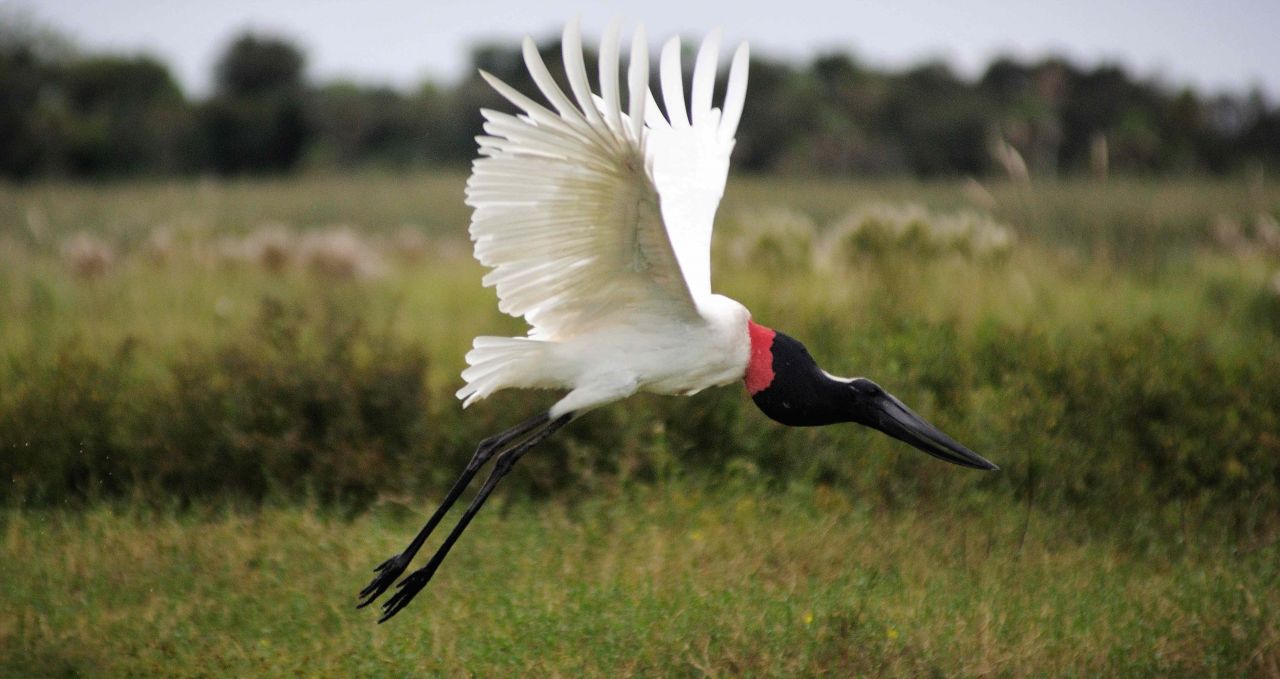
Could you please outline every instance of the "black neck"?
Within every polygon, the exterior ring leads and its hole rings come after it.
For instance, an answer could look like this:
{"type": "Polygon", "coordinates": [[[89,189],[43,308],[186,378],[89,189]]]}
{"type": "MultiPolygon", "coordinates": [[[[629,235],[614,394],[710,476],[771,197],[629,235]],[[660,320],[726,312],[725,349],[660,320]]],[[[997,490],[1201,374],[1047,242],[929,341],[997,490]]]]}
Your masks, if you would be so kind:
{"type": "Polygon", "coordinates": [[[769,386],[753,395],[753,401],[771,419],[790,426],[817,426],[851,421],[849,388],[847,383],[830,377],[821,370],[803,345],[790,336],[777,332],[772,344],[772,364],[774,377],[769,386]]]}

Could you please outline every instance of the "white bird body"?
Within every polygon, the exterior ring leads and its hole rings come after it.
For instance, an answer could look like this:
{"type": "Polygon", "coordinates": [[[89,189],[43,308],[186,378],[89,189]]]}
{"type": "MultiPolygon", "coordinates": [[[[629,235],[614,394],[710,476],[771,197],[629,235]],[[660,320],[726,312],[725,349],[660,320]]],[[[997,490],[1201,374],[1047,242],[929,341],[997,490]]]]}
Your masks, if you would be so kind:
{"type": "Polygon", "coordinates": [[[753,322],[744,305],[710,291],[710,242],[715,212],[723,195],[734,137],[745,99],[748,53],[745,43],[734,52],[722,109],[711,106],[720,40],[714,31],[699,48],[687,107],[677,38],[665,43],[659,68],[665,115],[648,90],[648,49],[641,29],[632,37],[626,112],[620,95],[617,26],[606,32],[600,47],[599,95],[591,92],[576,21],[564,29],[563,56],[572,99],[553,80],[531,39],[524,40],[525,65],[553,111],[482,71],[491,86],[522,111],[518,116],[484,109],[485,131],[467,188],[467,203],[474,208],[470,231],[477,260],[491,269],[482,282],[497,289],[500,310],[529,322],[528,337],[476,337],[462,375],[466,383],[456,394],[468,405],[506,388],[549,388],[569,391],[547,411],[482,441],[461,476],[407,549],[377,566],[375,579],[360,593],[364,607],[384,593],[399,577],[480,468],[494,458],[493,471],[428,564],[399,581],[397,592],[383,606],[382,622],[397,614],[423,589],[498,482],[525,453],[582,413],[641,391],[682,396],[743,379],[754,403],[769,417],[788,426],[810,426],[854,422],[880,430],[940,459],[976,469],[997,468],[938,430],[870,380],[837,378],[821,370],[799,341],[753,322]]]}
{"type": "Polygon", "coordinates": [[[607,323],[561,339],[478,337],[466,360],[472,365],[462,374],[469,384],[458,393],[471,401],[505,388],[569,389],[569,393],[549,410],[553,419],[570,412],[581,413],[598,406],[627,397],[639,391],[670,395],[691,395],[703,389],[742,380],[750,357],[750,340],[747,332],[749,313],[744,306],[722,295],[709,295],[698,307],[698,318],[692,322],[663,313],[630,310],[607,323]]]}

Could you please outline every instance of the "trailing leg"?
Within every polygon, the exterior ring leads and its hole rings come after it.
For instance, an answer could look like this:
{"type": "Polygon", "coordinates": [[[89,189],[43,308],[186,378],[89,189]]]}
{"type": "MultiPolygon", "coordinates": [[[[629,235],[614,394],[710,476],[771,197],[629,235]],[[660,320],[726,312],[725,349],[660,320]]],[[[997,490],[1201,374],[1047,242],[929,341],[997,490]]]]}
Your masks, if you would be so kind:
{"type": "Polygon", "coordinates": [[[359,594],[361,600],[357,608],[362,608],[370,604],[389,588],[404,571],[435,528],[478,472],[492,457],[535,429],[546,425],[550,419],[548,413],[542,413],[481,442],[461,475],[453,485],[444,500],[409,545],[400,553],[390,558],[375,568],[375,577],[359,594]]]}
{"type": "Polygon", "coordinates": [[[406,606],[429,582],[449,551],[497,485],[523,455],[573,419],[573,413],[569,413],[547,423],[544,427],[533,432],[527,439],[503,453],[496,461],[493,469],[457,524],[425,566],[411,574],[399,583],[397,592],[383,606],[383,614],[379,622],[385,622],[406,606]]]}

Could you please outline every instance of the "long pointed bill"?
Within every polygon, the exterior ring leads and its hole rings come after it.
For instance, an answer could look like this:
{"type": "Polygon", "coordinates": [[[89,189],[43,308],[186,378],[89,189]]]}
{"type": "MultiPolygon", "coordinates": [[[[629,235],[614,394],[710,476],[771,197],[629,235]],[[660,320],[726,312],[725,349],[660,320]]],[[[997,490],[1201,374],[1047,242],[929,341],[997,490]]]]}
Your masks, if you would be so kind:
{"type": "Polygon", "coordinates": [[[865,409],[863,423],[935,457],[960,466],[984,470],[997,470],[998,466],[987,460],[953,439],[918,415],[895,397],[880,389],[878,394],[862,404],[865,409]]]}

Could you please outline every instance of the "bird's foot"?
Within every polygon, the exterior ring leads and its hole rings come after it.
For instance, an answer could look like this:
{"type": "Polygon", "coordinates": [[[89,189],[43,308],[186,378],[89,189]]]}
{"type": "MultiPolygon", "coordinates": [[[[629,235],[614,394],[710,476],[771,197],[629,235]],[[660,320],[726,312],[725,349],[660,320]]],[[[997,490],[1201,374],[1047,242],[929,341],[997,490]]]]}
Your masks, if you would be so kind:
{"type": "Polygon", "coordinates": [[[388,601],[383,604],[383,613],[378,622],[382,623],[388,620],[409,604],[420,591],[425,588],[434,574],[435,568],[430,565],[413,572],[397,585],[398,590],[388,601]]]}
{"type": "Polygon", "coordinates": [[[374,569],[376,574],[374,578],[359,594],[360,602],[357,607],[362,608],[370,604],[385,592],[399,577],[407,567],[411,559],[400,553],[385,561],[374,569]]]}

